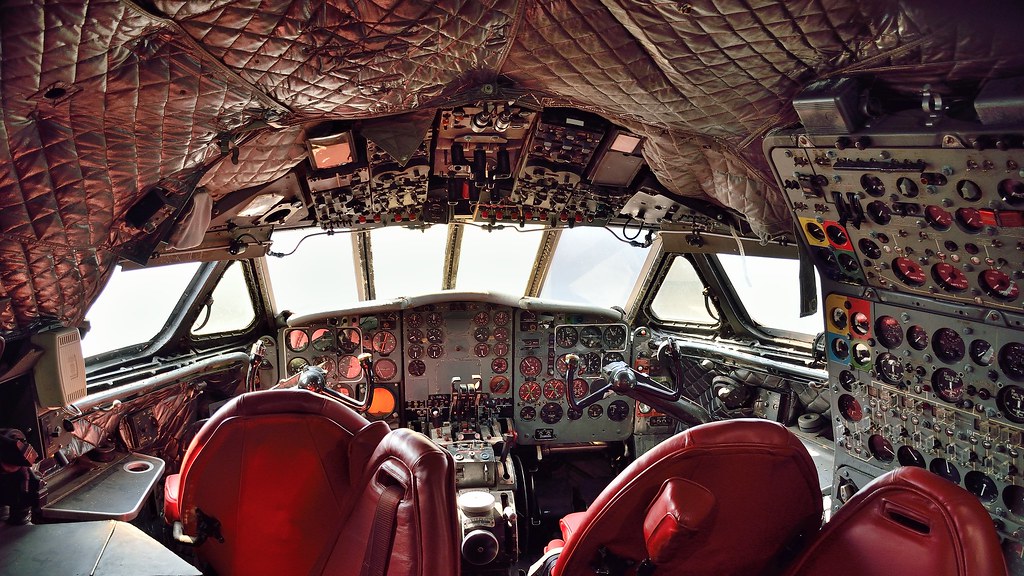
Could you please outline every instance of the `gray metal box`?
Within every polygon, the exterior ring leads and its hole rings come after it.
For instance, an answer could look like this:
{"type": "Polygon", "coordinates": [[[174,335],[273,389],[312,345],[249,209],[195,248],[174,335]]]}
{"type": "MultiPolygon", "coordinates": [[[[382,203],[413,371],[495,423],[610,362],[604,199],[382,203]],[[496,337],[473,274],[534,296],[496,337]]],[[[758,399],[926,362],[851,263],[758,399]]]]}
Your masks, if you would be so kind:
{"type": "Polygon", "coordinates": [[[817,81],[810,84],[794,98],[793,106],[808,134],[848,134],[857,131],[862,123],[862,116],[858,110],[859,92],[859,83],[851,78],[832,78],[817,81]]]}
{"type": "Polygon", "coordinates": [[[975,100],[975,110],[982,123],[986,125],[1001,125],[1018,124],[1024,122],[1024,77],[993,80],[986,83],[975,100]]]}

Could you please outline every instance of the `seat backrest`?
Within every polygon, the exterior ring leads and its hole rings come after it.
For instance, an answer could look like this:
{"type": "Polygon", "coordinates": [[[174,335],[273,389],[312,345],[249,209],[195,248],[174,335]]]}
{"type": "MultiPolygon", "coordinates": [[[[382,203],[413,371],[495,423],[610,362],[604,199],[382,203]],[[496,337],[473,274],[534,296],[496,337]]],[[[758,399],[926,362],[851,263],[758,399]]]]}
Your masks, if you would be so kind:
{"type": "Polygon", "coordinates": [[[552,573],[558,576],[593,574],[592,564],[603,546],[616,558],[637,563],[649,558],[654,561],[656,575],[672,574],[729,576],[777,573],[788,549],[819,528],[822,512],[822,498],[813,462],[801,442],[782,426],[763,420],[732,420],[696,426],[666,441],[632,463],[598,496],[566,543],[552,573]]]}
{"type": "Polygon", "coordinates": [[[903,467],[885,474],[865,486],[841,508],[789,570],[788,576],[870,576],[896,574],[926,574],[930,576],[999,576],[1007,574],[998,536],[989,515],[975,496],[943,478],[916,467],[903,467]]]}
{"type": "Polygon", "coordinates": [[[180,478],[180,515],[186,534],[198,535],[201,517],[218,521],[223,542],[212,536],[196,548],[199,558],[220,575],[307,574],[339,533],[353,505],[354,487],[360,485],[367,462],[389,430],[382,421],[372,424],[347,407],[325,397],[303,390],[288,389],[246,393],[230,401],[210,419],[194,438],[183,460],[180,478]]]}

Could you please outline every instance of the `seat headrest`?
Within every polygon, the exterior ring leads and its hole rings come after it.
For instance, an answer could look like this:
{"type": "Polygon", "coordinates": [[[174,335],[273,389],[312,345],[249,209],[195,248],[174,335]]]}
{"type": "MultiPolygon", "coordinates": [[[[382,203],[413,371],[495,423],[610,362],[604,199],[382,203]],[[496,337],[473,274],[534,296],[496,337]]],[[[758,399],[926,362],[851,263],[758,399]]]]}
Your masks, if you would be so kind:
{"type": "Polygon", "coordinates": [[[648,508],[643,525],[648,558],[656,564],[666,562],[679,555],[713,516],[716,506],[715,496],[700,484],[684,479],[676,477],[665,481],[648,508]]]}

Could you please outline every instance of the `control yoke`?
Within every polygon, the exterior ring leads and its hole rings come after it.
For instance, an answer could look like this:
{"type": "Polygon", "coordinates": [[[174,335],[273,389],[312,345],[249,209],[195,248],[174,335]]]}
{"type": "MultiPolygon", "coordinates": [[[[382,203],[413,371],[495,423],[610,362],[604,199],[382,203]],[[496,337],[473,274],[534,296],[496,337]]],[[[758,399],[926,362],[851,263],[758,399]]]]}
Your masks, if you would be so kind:
{"type": "Polygon", "coordinates": [[[300,373],[297,383],[297,387],[322,394],[340,402],[362,413],[366,412],[372,404],[375,386],[372,365],[372,355],[368,353],[363,353],[358,356],[359,363],[366,380],[366,391],[361,401],[343,394],[327,386],[327,372],[319,366],[313,365],[308,366],[300,373]]]}

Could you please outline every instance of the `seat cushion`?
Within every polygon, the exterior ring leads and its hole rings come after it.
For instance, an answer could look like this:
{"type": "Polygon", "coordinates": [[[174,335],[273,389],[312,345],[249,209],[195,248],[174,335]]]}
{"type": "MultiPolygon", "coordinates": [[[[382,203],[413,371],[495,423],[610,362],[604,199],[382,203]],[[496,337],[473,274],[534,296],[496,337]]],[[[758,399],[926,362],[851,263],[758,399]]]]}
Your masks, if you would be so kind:
{"type": "Polygon", "coordinates": [[[179,505],[180,474],[173,474],[166,477],[164,485],[164,518],[167,523],[170,524],[180,520],[179,505]]]}

